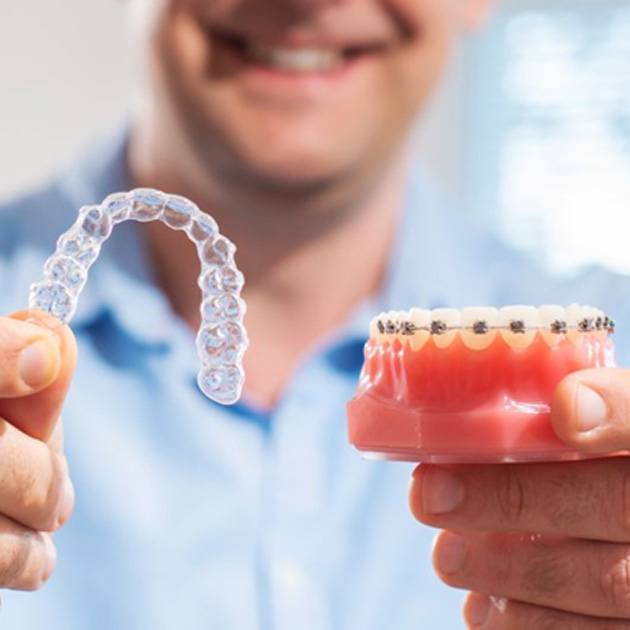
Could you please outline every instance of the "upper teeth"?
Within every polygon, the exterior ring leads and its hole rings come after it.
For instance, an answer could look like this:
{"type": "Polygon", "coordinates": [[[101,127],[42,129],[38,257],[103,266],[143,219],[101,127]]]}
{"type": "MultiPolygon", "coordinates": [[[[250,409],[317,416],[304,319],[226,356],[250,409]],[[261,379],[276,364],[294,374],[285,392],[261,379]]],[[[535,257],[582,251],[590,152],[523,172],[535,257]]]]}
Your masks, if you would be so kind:
{"type": "Polygon", "coordinates": [[[439,308],[431,311],[432,330],[434,334],[433,340],[436,346],[440,348],[445,348],[450,345],[457,335],[457,330],[461,327],[462,319],[460,311],[452,308],[439,308]]]}
{"type": "Polygon", "coordinates": [[[592,307],[575,305],[565,308],[547,305],[539,308],[524,306],[508,306],[499,310],[487,307],[471,307],[458,311],[454,309],[435,309],[431,311],[413,308],[410,312],[394,312],[384,313],[373,319],[370,326],[370,336],[378,341],[398,339],[403,345],[408,343],[413,351],[419,350],[430,338],[439,349],[450,345],[459,335],[464,345],[473,350],[481,350],[491,345],[498,333],[508,345],[521,349],[532,344],[538,333],[549,346],[557,345],[564,338],[574,343],[581,343],[585,333],[590,333],[602,341],[614,328],[614,323],[600,310],[592,307]]]}
{"type": "Polygon", "coordinates": [[[270,46],[258,43],[251,43],[248,47],[248,53],[251,58],[272,66],[291,71],[301,72],[329,70],[337,66],[344,60],[341,52],[328,49],[306,48],[286,48],[270,46]]]}

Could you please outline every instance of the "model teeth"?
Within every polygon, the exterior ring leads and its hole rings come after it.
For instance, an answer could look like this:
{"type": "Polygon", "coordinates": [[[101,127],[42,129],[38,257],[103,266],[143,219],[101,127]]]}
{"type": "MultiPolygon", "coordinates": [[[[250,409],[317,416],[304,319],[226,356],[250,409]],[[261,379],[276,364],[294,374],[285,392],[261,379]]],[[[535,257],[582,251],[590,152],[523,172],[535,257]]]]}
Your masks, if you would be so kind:
{"type": "Polygon", "coordinates": [[[393,319],[400,324],[397,327],[398,332],[396,333],[396,337],[399,341],[403,345],[407,343],[410,332],[409,315],[407,312],[403,311],[392,312],[393,319]]]}
{"type": "Polygon", "coordinates": [[[410,312],[410,316],[409,320],[413,328],[413,330],[409,338],[409,345],[413,351],[418,351],[427,343],[431,336],[430,328],[431,322],[431,311],[424,309],[413,308],[410,312]]]}
{"type": "Polygon", "coordinates": [[[248,47],[247,51],[250,58],[269,66],[292,72],[309,72],[326,71],[336,68],[345,60],[341,52],[329,49],[307,48],[286,48],[270,46],[258,43],[251,43],[248,47]]]}
{"type": "Polygon", "coordinates": [[[390,311],[387,315],[387,320],[385,328],[385,333],[392,336],[397,337],[399,332],[400,327],[404,324],[400,319],[400,314],[396,311],[390,311]]]}
{"type": "Polygon", "coordinates": [[[466,347],[472,350],[481,350],[490,346],[496,337],[497,331],[499,312],[496,308],[488,307],[469,307],[462,310],[462,341],[466,347]]]}
{"type": "Polygon", "coordinates": [[[594,309],[596,337],[601,340],[604,340],[608,334],[614,330],[614,322],[611,327],[611,320],[607,318],[604,312],[600,309],[594,309]]]}
{"type": "Polygon", "coordinates": [[[543,339],[550,347],[556,346],[565,339],[568,327],[566,319],[566,310],[562,306],[556,305],[544,305],[539,308],[540,327],[540,332],[543,339]]]}
{"type": "Polygon", "coordinates": [[[379,342],[391,342],[397,339],[403,346],[408,344],[412,351],[419,351],[430,339],[437,348],[443,349],[449,347],[459,334],[464,345],[471,350],[482,350],[489,347],[499,334],[507,345],[514,348],[526,348],[535,342],[538,333],[549,347],[556,346],[566,339],[575,344],[580,344],[587,338],[603,341],[614,331],[615,323],[599,309],[593,307],[574,305],[565,308],[555,305],[545,305],[538,308],[527,306],[507,306],[500,310],[490,307],[469,307],[462,310],[442,308],[431,311],[415,308],[408,311],[391,311],[374,318],[370,324],[370,337],[379,342]]]}
{"type": "Polygon", "coordinates": [[[539,328],[540,320],[538,309],[531,306],[508,306],[500,309],[499,314],[498,323],[501,335],[508,345],[517,348],[525,348],[532,344],[535,338],[539,328]]]}
{"type": "Polygon", "coordinates": [[[586,309],[576,304],[571,304],[566,310],[567,332],[567,338],[573,343],[577,345],[581,344],[584,337],[580,334],[584,332],[584,320],[589,318],[585,318],[586,309]],[[581,321],[581,326],[577,325],[581,321]]]}
{"type": "Polygon", "coordinates": [[[446,348],[453,342],[456,337],[461,326],[461,313],[457,309],[447,308],[441,308],[431,311],[431,332],[434,344],[439,348],[446,348]]]}

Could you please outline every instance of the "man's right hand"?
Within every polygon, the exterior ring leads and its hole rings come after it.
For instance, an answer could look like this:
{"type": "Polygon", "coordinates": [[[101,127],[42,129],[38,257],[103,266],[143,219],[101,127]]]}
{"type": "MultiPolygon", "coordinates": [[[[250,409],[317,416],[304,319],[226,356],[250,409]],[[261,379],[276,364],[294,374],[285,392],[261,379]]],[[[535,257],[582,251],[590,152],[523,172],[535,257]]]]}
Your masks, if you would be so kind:
{"type": "Polygon", "coordinates": [[[67,464],[62,449],[62,428],[59,416],[74,370],[76,358],[76,345],[71,331],[53,318],[37,312],[23,312],[8,318],[0,317],[0,588],[35,590],[44,584],[55,568],[56,554],[51,535],[69,519],[74,506],[74,490],[69,478],[67,464]]]}

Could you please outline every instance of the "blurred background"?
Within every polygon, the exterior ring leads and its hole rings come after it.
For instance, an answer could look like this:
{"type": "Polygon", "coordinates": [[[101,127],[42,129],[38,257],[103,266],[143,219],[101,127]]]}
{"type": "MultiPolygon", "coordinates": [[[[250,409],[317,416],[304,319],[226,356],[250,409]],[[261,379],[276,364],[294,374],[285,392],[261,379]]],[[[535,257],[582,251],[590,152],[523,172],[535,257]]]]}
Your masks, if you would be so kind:
{"type": "MultiPolygon", "coordinates": [[[[630,0],[500,0],[500,10],[488,30],[466,42],[453,58],[450,74],[420,131],[420,155],[449,195],[466,211],[491,224],[508,240],[533,253],[559,272],[567,272],[593,262],[630,274],[630,0]]],[[[125,32],[123,3],[107,0],[49,2],[45,0],[2,0],[0,39],[0,200],[51,176],[92,141],[123,122],[132,101],[133,70],[125,32]]]]}

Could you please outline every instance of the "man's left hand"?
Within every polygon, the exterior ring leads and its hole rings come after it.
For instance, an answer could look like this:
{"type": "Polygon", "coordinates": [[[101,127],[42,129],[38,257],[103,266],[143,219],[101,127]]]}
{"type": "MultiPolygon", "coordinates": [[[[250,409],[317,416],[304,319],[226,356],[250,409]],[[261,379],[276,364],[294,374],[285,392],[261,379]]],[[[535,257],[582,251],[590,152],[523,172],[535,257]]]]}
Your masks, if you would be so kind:
{"type": "MultiPolygon", "coordinates": [[[[630,628],[630,457],[621,456],[576,462],[484,465],[422,465],[415,470],[410,489],[410,507],[417,520],[442,529],[434,545],[434,564],[439,577],[449,585],[470,591],[463,612],[469,627],[497,630],[546,629],[622,630],[630,628]]],[[[565,379],[556,390],[552,408],[552,421],[556,432],[565,443],[589,454],[630,450],[630,370],[600,369],[574,373],[565,379]]]]}

